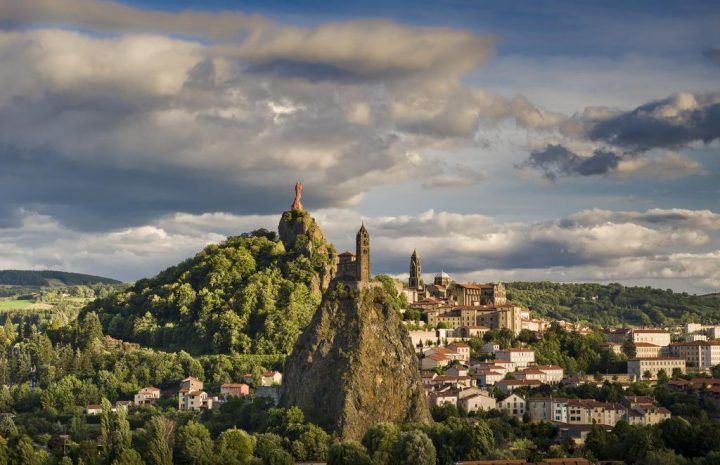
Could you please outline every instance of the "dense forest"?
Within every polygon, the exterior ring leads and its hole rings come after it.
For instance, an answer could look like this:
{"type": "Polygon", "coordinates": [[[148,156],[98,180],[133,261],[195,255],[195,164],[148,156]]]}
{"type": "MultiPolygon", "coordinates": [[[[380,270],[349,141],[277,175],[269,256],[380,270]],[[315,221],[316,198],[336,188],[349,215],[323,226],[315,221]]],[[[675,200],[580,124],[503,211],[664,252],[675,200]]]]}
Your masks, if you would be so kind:
{"type": "Polygon", "coordinates": [[[122,284],[119,280],[97,276],[70,272],[47,270],[42,271],[20,270],[0,270],[0,285],[35,287],[56,286],[91,285],[92,284],[122,284]]]}
{"type": "Polygon", "coordinates": [[[312,291],[313,281],[317,279],[317,267],[329,257],[314,252],[308,255],[300,252],[307,249],[307,236],[297,235],[298,243],[288,250],[274,233],[263,230],[230,238],[220,244],[209,246],[192,258],[151,278],[138,281],[128,290],[91,303],[83,312],[97,312],[106,333],[113,337],[168,351],[185,350],[194,354],[277,354],[289,353],[302,329],[308,324],[320,301],[320,294],[312,291]]]}
{"type": "Polygon", "coordinates": [[[676,323],[696,322],[701,323],[717,323],[720,319],[720,299],[709,296],[698,296],[647,287],[630,287],[615,283],[607,285],[595,284],[565,284],[549,282],[515,282],[507,284],[508,297],[514,302],[527,307],[537,316],[574,322],[583,321],[595,326],[635,325],[640,326],[659,326],[676,323]]]}

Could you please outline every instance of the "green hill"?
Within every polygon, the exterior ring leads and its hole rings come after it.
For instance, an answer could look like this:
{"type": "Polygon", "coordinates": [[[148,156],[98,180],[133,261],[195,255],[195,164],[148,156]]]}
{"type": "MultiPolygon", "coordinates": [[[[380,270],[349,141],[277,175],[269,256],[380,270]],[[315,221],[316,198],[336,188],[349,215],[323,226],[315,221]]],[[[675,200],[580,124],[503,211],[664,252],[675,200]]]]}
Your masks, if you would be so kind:
{"type": "Polygon", "coordinates": [[[221,244],[208,246],[194,257],[164,271],[153,278],[140,280],[126,291],[91,303],[83,312],[98,312],[105,333],[117,338],[168,351],[184,350],[196,354],[218,353],[239,354],[245,353],[264,354],[289,353],[302,329],[308,324],[320,301],[321,289],[325,287],[334,271],[330,256],[335,251],[325,240],[311,216],[302,210],[284,213],[280,223],[281,241],[275,233],[264,230],[229,238],[221,244]]]}
{"type": "Polygon", "coordinates": [[[537,316],[546,317],[568,321],[585,321],[596,326],[606,326],[623,324],[640,326],[661,325],[690,322],[709,323],[720,323],[720,299],[646,287],[629,287],[614,283],[606,285],[596,284],[564,284],[548,282],[516,282],[507,284],[508,296],[513,302],[526,306],[537,316]]]}
{"type": "Polygon", "coordinates": [[[46,270],[42,271],[22,270],[0,270],[0,285],[34,287],[44,287],[48,286],[53,287],[80,285],[103,284],[121,284],[121,281],[103,277],[84,274],[60,271],[46,270]]]}

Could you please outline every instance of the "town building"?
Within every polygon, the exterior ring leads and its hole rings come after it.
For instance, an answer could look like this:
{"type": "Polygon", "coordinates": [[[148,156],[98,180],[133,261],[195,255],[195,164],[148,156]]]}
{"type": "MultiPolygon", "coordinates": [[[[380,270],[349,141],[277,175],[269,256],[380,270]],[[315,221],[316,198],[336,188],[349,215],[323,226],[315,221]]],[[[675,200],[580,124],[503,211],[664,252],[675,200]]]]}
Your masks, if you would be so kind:
{"type": "Polygon", "coordinates": [[[134,399],[134,404],[137,406],[145,406],[154,404],[161,396],[161,390],[158,388],[150,386],[151,387],[145,387],[139,390],[137,394],[135,394],[134,399]]]}
{"type": "Polygon", "coordinates": [[[471,351],[470,347],[467,343],[461,342],[457,342],[446,345],[447,348],[456,352],[461,356],[461,361],[468,362],[470,359],[470,355],[471,351]]]}
{"type": "Polygon", "coordinates": [[[260,382],[260,386],[269,386],[278,385],[282,383],[282,374],[277,371],[269,371],[262,374],[260,382]]]}
{"type": "Polygon", "coordinates": [[[532,388],[541,386],[543,382],[536,380],[524,380],[508,379],[504,379],[494,384],[497,386],[501,393],[507,394],[512,392],[516,389],[524,387],[528,387],[532,388]]]}
{"type": "Polygon", "coordinates": [[[638,358],[655,358],[659,357],[663,355],[663,347],[652,343],[646,342],[634,342],[635,352],[635,356],[638,358]]]}
{"type": "Polygon", "coordinates": [[[461,397],[459,400],[459,405],[466,413],[481,411],[486,411],[494,409],[497,407],[496,399],[487,392],[480,392],[467,397],[461,397]]]}
{"type": "Polygon", "coordinates": [[[191,376],[184,379],[181,383],[178,395],[178,410],[197,410],[212,409],[213,401],[203,389],[203,382],[194,377],[191,376]]]}
{"type": "Polygon", "coordinates": [[[514,363],[517,369],[523,369],[535,362],[535,353],[533,349],[519,348],[510,348],[498,350],[495,353],[496,360],[501,361],[508,361],[514,363]]]}
{"type": "Polygon", "coordinates": [[[503,305],[507,304],[506,289],[503,283],[485,284],[481,284],[469,283],[465,284],[457,283],[452,283],[448,288],[448,298],[450,302],[456,305],[461,306],[499,305],[503,305]]]}
{"type": "Polygon", "coordinates": [[[229,397],[241,397],[248,396],[250,393],[249,385],[244,383],[226,383],[221,385],[220,394],[226,398],[229,397]]]}
{"type": "Polygon", "coordinates": [[[658,372],[662,370],[670,377],[675,369],[685,374],[686,369],[686,362],[684,358],[672,357],[658,357],[656,358],[635,358],[627,360],[627,371],[631,380],[652,379],[657,379],[658,372]],[[646,378],[645,374],[649,374],[649,378],[646,378]]]}
{"type": "Polygon", "coordinates": [[[671,335],[669,331],[661,329],[632,329],[631,334],[632,342],[636,344],[639,343],[648,343],[663,347],[668,346],[671,342],[671,335]]]}
{"type": "MultiPolygon", "coordinates": [[[[518,334],[522,328],[522,321],[520,315],[523,307],[510,304],[498,305],[458,306],[437,306],[424,309],[428,324],[434,327],[443,322],[452,328],[479,326],[486,327],[492,329],[499,329],[506,328],[511,330],[514,334],[518,334]]],[[[415,303],[411,307],[416,308],[415,303]]]]}
{"type": "Polygon", "coordinates": [[[701,369],[705,369],[720,364],[720,341],[696,341],[694,342],[674,343],[669,345],[668,349],[671,356],[685,359],[686,366],[701,369]]]}
{"type": "Polygon", "coordinates": [[[525,414],[526,408],[526,402],[524,398],[517,394],[512,394],[497,402],[497,410],[503,410],[508,411],[511,415],[521,417],[525,414]]]}

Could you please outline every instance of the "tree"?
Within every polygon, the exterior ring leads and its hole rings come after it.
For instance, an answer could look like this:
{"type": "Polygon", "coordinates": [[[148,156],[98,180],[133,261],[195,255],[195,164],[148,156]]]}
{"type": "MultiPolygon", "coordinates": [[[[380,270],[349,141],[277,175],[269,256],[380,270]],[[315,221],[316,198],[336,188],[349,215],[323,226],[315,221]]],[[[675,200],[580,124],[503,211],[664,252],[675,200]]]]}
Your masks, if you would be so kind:
{"type": "Polygon", "coordinates": [[[431,440],[424,432],[417,430],[411,430],[400,434],[394,449],[395,462],[399,465],[435,465],[436,459],[436,450],[431,440]]]}
{"type": "Polygon", "coordinates": [[[144,461],[138,452],[132,449],[124,449],[113,462],[112,465],[145,465],[144,461]]]}
{"type": "Polygon", "coordinates": [[[179,448],[182,457],[188,463],[192,465],[212,465],[214,457],[213,451],[214,444],[210,436],[208,429],[202,424],[192,420],[180,429],[178,438],[179,448]]]}
{"type": "Polygon", "coordinates": [[[115,458],[118,456],[124,451],[131,448],[132,436],[128,419],[127,418],[127,410],[124,408],[118,408],[115,417],[114,443],[113,445],[115,458]]]}
{"type": "Polygon", "coordinates": [[[368,455],[367,451],[363,445],[356,441],[349,440],[334,444],[331,446],[329,451],[327,465],[372,465],[372,462],[368,455]]]}
{"type": "Polygon", "coordinates": [[[218,462],[226,465],[244,464],[252,457],[255,444],[254,439],[245,431],[234,428],[226,430],[219,435],[217,442],[217,450],[218,462]]]}
{"type": "Polygon", "coordinates": [[[663,381],[665,382],[669,380],[669,377],[665,369],[660,369],[657,374],[657,377],[658,381],[663,381]]]}
{"type": "Polygon", "coordinates": [[[308,424],[299,439],[303,446],[306,454],[305,460],[322,462],[327,461],[329,436],[322,428],[313,424],[308,424]]]}
{"type": "Polygon", "coordinates": [[[362,439],[362,443],[366,448],[372,460],[374,465],[389,465],[393,463],[393,453],[394,447],[399,435],[399,429],[395,424],[387,422],[381,422],[370,428],[365,434],[362,439]]]}
{"type": "Polygon", "coordinates": [[[148,457],[150,465],[173,465],[173,452],[175,424],[172,420],[162,416],[154,416],[149,420],[148,427],[150,438],[148,445],[148,457]]]}
{"type": "Polygon", "coordinates": [[[113,446],[114,432],[112,416],[112,404],[104,397],[101,402],[102,408],[100,422],[100,440],[101,454],[102,458],[105,463],[111,463],[113,459],[113,446]]]}
{"type": "Polygon", "coordinates": [[[643,374],[643,378],[646,380],[648,380],[652,379],[652,372],[651,374],[650,370],[646,370],[643,374]]]}
{"type": "Polygon", "coordinates": [[[0,419],[0,435],[6,438],[9,438],[17,435],[18,431],[13,419],[7,415],[3,415],[0,419]]]}

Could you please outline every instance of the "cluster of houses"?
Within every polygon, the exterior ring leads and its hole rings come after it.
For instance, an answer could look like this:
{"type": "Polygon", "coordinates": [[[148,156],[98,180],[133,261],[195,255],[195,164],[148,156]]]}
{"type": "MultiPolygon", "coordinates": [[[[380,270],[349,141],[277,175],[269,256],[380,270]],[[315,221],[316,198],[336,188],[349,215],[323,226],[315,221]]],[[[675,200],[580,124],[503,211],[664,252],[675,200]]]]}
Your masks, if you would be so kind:
{"type": "MultiPolygon", "coordinates": [[[[242,397],[249,396],[251,392],[250,385],[255,385],[255,396],[260,397],[269,397],[277,401],[279,392],[278,387],[282,381],[282,374],[277,371],[269,371],[263,373],[256,384],[252,374],[243,375],[243,383],[227,383],[220,385],[220,396],[210,396],[204,389],[204,383],[196,377],[189,376],[181,381],[177,394],[178,400],[178,409],[195,411],[210,410],[215,406],[222,403],[231,397],[242,397]]],[[[175,391],[163,391],[157,387],[149,386],[140,389],[135,395],[133,401],[118,401],[113,409],[115,412],[119,408],[127,408],[131,406],[142,407],[153,405],[163,397],[168,397],[174,395],[175,391]]],[[[95,415],[101,413],[102,409],[101,405],[88,405],[86,411],[88,415],[95,415]]]]}

